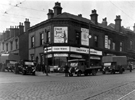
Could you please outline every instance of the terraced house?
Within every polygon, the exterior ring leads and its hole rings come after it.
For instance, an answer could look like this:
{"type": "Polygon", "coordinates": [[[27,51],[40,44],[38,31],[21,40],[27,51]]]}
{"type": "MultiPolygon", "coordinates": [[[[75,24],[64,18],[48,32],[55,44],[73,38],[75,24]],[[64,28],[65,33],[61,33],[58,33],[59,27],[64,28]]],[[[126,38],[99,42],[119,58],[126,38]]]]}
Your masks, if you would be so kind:
{"type": "Polygon", "coordinates": [[[31,27],[30,28],[28,32],[29,32],[29,59],[34,60],[35,60],[40,64],[47,64],[50,66],[63,66],[65,62],[69,59],[85,58],[84,59],[88,60],[90,57],[90,61],[92,65],[101,65],[101,62],[102,56],[107,55],[124,55],[128,57],[128,59],[132,60],[133,61],[135,56],[134,47],[135,47],[134,36],[134,31],[132,31],[121,26],[121,22],[122,20],[120,16],[118,15],[114,21],[116,23],[107,24],[107,18],[104,18],[102,23],[98,23],[98,15],[96,9],[92,10],[91,14],[90,15],[90,19],[84,18],[81,14],[75,15],[66,12],[62,12],[62,10],[61,3],[57,2],[56,2],[54,8],[53,6],[53,10],[49,9],[49,11],[47,15],[48,19],[31,27]],[[90,56],[89,55],[90,52],[90,56]]]}
{"type": "Polygon", "coordinates": [[[6,31],[1,34],[0,43],[0,55],[1,53],[0,59],[0,63],[4,63],[6,60],[4,59],[7,59],[9,61],[18,61],[26,59],[28,59],[28,35],[27,31],[30,26],[30,24],[29,19],[26,19],[23,26],[23,23],[20,22],[19,25],[14,27],[15,26],[11,26],[11,27],[6,29],[6,31]],[[8,57],[4,58],[6,57],[3,58],[2,54],[3,56],[4,54],[8,54],[6,56],[8,57]]]}

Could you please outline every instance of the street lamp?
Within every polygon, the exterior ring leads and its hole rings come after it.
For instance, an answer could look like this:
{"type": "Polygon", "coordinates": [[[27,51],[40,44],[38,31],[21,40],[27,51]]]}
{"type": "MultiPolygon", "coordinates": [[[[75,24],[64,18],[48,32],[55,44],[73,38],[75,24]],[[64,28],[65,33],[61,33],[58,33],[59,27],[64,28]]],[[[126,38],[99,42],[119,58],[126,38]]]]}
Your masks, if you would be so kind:
{"type": "Polygon", "coordinates": [[[45,55],[45,61],[46,63],[45,64],[46,76],[48,76],[48,60],[47,56],[48,52],[48,48],[49,44],[48,43],[44,43],[44,48],[46,49],[44,49],[46,54],[45,55]]]}
{"type": "Polygon", "coordinates": [[[90,68],[90,38],[91,38],[93,37],[89,34],[88,36],[89,40],[89,53],[88,58],[89,56],[88,60],[88,64],[90,68]]]}

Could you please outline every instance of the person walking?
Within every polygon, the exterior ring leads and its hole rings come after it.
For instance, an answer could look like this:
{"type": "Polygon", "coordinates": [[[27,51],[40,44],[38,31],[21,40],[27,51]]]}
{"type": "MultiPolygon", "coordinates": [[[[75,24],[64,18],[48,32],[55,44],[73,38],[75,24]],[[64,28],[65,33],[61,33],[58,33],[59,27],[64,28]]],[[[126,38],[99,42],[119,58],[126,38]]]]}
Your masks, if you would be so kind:
{"type": "Polygon", "coordinates": [[[65,65],[65,77],[68,77],[69,71],[68,72],[69,68],[69,67],[67,63],[65,65]]]}
{"type": "Polygon", "coordinates": [[[132,71],[132,66],[133,65],[129,64],[129,69],[131,73],[132,71]]]}

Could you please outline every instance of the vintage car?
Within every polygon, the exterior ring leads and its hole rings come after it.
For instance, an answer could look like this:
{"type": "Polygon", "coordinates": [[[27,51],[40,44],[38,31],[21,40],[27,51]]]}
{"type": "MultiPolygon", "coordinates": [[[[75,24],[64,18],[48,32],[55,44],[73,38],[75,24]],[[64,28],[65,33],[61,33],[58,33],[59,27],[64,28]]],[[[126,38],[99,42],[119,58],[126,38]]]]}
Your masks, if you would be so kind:
{"type": "Polygon", "coordinates": [[[23,60],[21,61],[15,65],[15,73],[17,74],[18,73],[22,73],[23,75],[30,74],[35,75],[36,67],[34,62],[32,61],[27,60],[23,60]]]}

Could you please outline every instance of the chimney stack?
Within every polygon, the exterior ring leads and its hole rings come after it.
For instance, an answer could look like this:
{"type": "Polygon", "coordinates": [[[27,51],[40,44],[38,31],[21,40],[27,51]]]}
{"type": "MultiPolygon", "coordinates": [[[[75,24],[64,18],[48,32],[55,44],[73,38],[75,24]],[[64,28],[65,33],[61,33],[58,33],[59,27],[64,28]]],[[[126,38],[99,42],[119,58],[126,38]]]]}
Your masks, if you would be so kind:
{"type": "Polygon", "coordinates": [[[54,18],[53,17],[54,15],[53,10],[49,9],[49,11],[47,15],[48,15],[48,19],[54,18]]]}
{"type": "Polygon", "coordinates": [[[92,9],[92,14],[90,15],[91,17],[91,21],[95,23],[93,24],[98,24],[98,13],[97,15],[95,8],[93,11],[92,9]]]}
{"type": "Polygon", "coordinates": [[[19,35],[23,34],[24,32],[24,28],[23,23],[20,22],[19,25],[19,35]]]}
{"type": "Polygon", "coordinates": [[[82,17],[82,14],[78,14],[79,17],[82,17]]]}
{"type": "Polygon", "coordinates": [[[14,26],[10,26],[10,36],[13,37],[14,37],[14,35],[15,31],[14,26]]]}
{"type": "Polygon", "coordinates": [[[27,32],[30,27],[30,24],[29,19],[26,18],[24,23],[25,27],[25,32],[27,32]]]}
{"type": "Polygon", "coordinates": [[[103,18],[102,24],[103,26],[107,26],[107,18],[105,18],[107,17],[103,18]]]}
{"type": "Polygon", "coordinates": [[[61,4],[62,3],[56,2],[54,8],[53,6],[54,12],[54,17],[62,13],[62,9],[61,4]]]}
{"type": "Polygon", "coordinates": [[[120,15],[118,15],[117,17],[116,15],[115,24],[115,30],[119,32],[121,31],[121,24],[122,18],[121,20],[120,15]]]}

